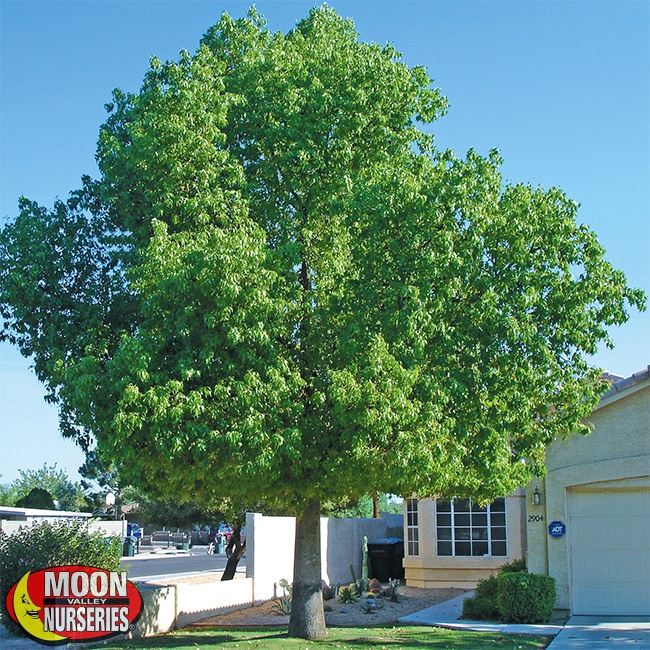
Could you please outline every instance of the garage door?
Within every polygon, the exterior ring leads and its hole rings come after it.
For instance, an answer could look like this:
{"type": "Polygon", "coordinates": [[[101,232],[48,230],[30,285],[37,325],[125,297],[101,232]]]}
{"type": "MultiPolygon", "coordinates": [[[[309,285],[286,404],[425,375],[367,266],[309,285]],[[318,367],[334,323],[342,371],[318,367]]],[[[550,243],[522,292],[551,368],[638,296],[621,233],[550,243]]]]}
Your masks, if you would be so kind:
{"type": "Polygon", "coordinates": [[[621,491],[617,490],[601,490],[597,491],[569,491],[569,536],[572,582],[572,609],[574,614],[650,615],[650,490],[621,491]]]}

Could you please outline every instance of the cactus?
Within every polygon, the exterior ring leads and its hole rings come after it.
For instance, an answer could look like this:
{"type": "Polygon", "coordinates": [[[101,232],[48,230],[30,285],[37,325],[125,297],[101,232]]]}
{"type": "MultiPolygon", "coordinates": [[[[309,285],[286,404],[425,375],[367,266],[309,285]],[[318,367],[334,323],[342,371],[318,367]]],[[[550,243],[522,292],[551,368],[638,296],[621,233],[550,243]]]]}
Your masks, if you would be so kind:
{"type": "Polygon", "coordinates": [[[287,579],[282,579],[279,581],[279,585],[283,588],[283,591],[284,595],[289,594],[287,595],[292,595],[292,584],[288,583],[287,579]]]}
{"type": "Polygon", "coordinates": [[[364,535],[362,543],[362,568],[361,587],[362,591],[367,591],[369,583],[368,574],[368,538],[364,535]]]}
{"type": "Polygon", "coordinates": [[[400,602],[400,596],[398,592],[400,584],[400,579],[391,579],[387,587],[381,591],[381,596],[391,601],[396,603],[400,602]]]}
{"type": "Polygon", "coordinates": [[[356,602],[359,600],[359,596],[356,591],[355,584],[352,583],[348,586],[343,586],[339,588],[337,596],[337,600],[341,603],[347,604],[356,602]]]}
{"type": "Polygon", "coordinates": [[[292,598],[290,594],[286,594],[279,597],[274,598],[273,601],[272,611],[279,615],[290,615],[292,610],[292,598]]]}
{"type": "Polygon", "coordinates": [[[291,614],[292,604],[292,585],[286,579],[282,579],[279,581],[279,585],[283,590],[283,596],[277,596],[277,587],[278,583],[274,583],[274,594],[272,610],[277,614],[282,615],[287,615],[291,614]]]}

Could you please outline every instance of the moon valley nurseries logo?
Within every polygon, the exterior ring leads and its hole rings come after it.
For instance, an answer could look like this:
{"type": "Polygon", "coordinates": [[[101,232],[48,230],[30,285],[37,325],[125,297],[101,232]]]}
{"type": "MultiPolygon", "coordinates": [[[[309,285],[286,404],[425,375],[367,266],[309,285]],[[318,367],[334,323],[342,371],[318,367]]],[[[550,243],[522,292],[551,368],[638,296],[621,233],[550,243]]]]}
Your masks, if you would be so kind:
{"type": "Polygon", "coordinates": [[[113,572],[89,566],[59,566],[32,572],[28,571],[10,590],[6,599],[6,607],[12,619],[17,623],[34,639],[45,645],[55,645],[70,642],[82,642],[105,638],[131,631],[143,608],[142,598],[136,586],[128,580],[126,572],[113,572]]]}

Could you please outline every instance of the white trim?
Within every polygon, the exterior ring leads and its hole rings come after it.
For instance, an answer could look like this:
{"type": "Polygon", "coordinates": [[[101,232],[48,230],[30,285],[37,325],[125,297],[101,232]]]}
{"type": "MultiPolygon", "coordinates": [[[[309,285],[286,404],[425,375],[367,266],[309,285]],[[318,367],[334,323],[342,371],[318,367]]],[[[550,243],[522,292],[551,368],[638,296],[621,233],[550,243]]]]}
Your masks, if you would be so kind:
{"type": "Polygon", "coordinates": [[[5,506],[0,506],[0,517],[5,515],[31,517],[41,517],[88,518],[92,517],[92,513],[84,512],[64,511],[44,509],[26,508],[21,508],[5,506]]]}

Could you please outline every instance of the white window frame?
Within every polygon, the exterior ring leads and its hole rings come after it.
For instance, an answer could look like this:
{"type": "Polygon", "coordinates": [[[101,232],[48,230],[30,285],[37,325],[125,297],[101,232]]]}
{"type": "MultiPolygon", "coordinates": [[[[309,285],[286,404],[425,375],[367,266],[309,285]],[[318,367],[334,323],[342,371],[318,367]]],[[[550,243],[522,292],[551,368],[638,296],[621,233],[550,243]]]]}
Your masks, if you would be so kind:
{"type": "Polygon", "coordinates": [[[484,508],[477,510],[473,510],[471,500],[461,499],[454,499],[441,502],[450,504],[450,510],[439,511],[439,501],[436,499],[436,555],[440,557],[508,557],[508,541],[507,506],[505,497],[496,500],[484,508]],[[486,515],[486,524],[473,524],[473,514],[486,515]],[[487,544],[487,553],[473,554],[475,544],[487,544]],[[470,553],[457,553],[457,543],[464,544],[469,544],[470,553]],[[503,539],[492,539],[493,529],[503,529],[503,539]],[[487,538],[474,538],[474,531],[486,529],[487,538]],[[493,544],[503,544],[504,553],[493,554],[493,544]],[[469,538],[456,538],[459,529],[468,529],[469,538]],[[449,525],[439,523],[439,515],[449,515],[450,521],[449,525]],[[440,533],[442,528],[450,531],[450,539],[441,539],[440,533]],[[459,515],[468,515],[467,525],[456,522],[459,515]],[[493,512],[493,504],[497,501],[503,501],[503,508],[493,512]],[[441,544],[450,545],[451,553],[441,553],[441,544]],[[503,523],[494,522],[493,519],[503,515],[503,523]],[[462,503],[466,509],[456,511],[456,507],[462,503]]]}
{"type": "Polygon", "coordinates": [[[407,499],[406,506],[406,514],[407,524],[406,528],[407,532],[407,543],[406,554],[409,556],[420,556],[419,523],[419,500],[416,498],[407,499]]]}

